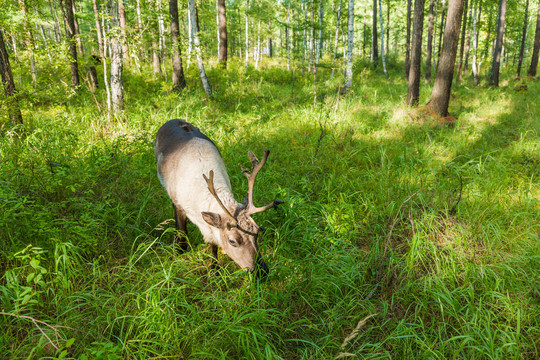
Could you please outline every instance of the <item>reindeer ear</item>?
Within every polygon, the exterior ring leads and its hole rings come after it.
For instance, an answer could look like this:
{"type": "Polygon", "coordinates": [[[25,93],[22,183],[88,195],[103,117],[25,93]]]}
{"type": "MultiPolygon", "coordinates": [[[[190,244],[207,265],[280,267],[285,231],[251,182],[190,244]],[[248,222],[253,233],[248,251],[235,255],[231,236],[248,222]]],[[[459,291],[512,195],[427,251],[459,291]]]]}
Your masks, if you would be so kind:
{"type": "Polygon", "coordinates": [[[215,213],[209,212],[202,212],[203,219],[210,225],[217,228],[223,228],[225,224],[224,223],[220,215],[215,213]]]}

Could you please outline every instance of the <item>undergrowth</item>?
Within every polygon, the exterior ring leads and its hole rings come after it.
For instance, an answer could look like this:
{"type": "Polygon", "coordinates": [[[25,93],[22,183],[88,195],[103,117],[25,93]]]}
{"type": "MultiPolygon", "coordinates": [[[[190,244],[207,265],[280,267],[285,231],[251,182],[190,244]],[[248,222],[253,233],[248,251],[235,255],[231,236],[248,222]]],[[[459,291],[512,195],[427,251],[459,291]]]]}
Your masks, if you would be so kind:
{"type": "MultiPolygon", "coordinates": [[[[354,87],[349,95],[340,95],[341,74],[331,78],[329,68],[322,67],[317,76],[317,104],[313,104],[313,75],[286,71],[276,62],[265,61],[259,71],[231,60],[229,70],[208,69],[215,96],[208,100],[200,89],[195,66],[186,71],[189,88],[180,94],[169,93],[167,83],[134,72],[126,74],[126,111],[110,120],[100,111],[86,88],[77,95],[26,99],[25,125],[3,130],[0,146],[0,270],[0,353],[2,358],[61,358],[106,359],[134,358],[225,359],[325,359],[355,357],[369,359],[538,359],[540,355],[540,183],[540,123],[539,82],[527,81],[527,91],[517,91],[512,80],[497,89],[473,86],[470,80],[454,87],[450,111],[458,120],[453,127],[438,124],[434,119],[420,117],[405,105],[406,83],[395,65],[388,80],[361,62],[355,65],[354,87]],[[266,229],[260,245],[271,271],[266,282],[254,281],[223,254],[220,259],[223,270],[219,276],[210,270],[210,253],[196,228],[189,226],[191,251],[181,255],[173,243],[172,207],[154,172],[153,137],[160,125],[171,118],[183,118],[197,126],[219,145],[238,199],[242,199],[248,186],[236,163],[247,164],[247,149],[259,154],[267,147],[272,153],[256,184],[255,201],[262,204],[278,197],[286,202],[280,209],[257,215],[256,221],[266,229]]],[[[430,85],[423,85],[420,103],[428,100],[430,85]]],[[[95,98],[103,104],[104,90],[99,89],[95,98]]]]}

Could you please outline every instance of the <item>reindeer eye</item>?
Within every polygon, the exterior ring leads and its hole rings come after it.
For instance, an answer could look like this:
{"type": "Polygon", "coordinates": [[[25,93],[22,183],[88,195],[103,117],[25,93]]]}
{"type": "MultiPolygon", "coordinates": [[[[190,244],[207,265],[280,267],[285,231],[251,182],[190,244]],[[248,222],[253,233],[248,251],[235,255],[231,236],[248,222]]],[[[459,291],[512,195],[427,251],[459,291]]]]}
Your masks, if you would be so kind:
{"type": "Polygon", "coordinates": [[[229,239],[229,243],[233,246],[236,246],[234,247],[238,246],[237,242],[235,240],[229,239]]]}

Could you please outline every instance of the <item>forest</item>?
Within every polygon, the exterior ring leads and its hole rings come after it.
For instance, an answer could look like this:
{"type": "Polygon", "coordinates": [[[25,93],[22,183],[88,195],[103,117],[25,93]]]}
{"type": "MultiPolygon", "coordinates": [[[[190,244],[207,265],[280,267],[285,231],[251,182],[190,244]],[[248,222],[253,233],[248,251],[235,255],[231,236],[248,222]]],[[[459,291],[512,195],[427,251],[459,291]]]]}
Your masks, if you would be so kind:
{"type": "MultiPolygon", "coordinates": [[[[537,72],[540,43],[540,4],[538,0],[168,0],[0,0],[0,344],[0,359],[540,359],[540,82],[537,72]],[[228,255],[230,247],[209,245],[202,228],[189,220],[185,231],[175,223],[179,211],[171,202],[154,145],[158,130],[171,119],[182,119],[196,127],[217,146],[230,180],[232,202],[247,200],[257,226],[254,246],[268,268],[262,277],[228,255]]],[[[209,190],[187,189],[196,203],[216,198],[227,217],[236,221],[211,185],[214,173],[193,176],[209,190]]]]}

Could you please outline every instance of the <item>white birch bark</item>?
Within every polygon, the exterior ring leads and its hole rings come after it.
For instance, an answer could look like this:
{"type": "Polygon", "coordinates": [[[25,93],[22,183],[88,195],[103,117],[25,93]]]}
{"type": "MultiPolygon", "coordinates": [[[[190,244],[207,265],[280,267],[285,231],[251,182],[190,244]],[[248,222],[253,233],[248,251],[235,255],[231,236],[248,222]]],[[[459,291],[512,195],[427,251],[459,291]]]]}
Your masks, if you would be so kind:
{"type": "Polygon", "coordinates": [[[339,35],[340,23],[341,18],[341,14],[342,0],[339,0],[339,3],[337,11],[336,27],[334,45],[334,53],[333,60],[331,77],[335,76],[334,75],[335,66],[335,62],[337,55],[337,51],[339,35]]]}
{"type": "Polygon", "coordinates": [[[347,52],[347,56],[346,77],[344,87],[344,94],[352,87],[352,79],[353,73],[352,69],[353,65],[353,53],[354,31],[354,0],[349,0],[348,10],[349,14],[348,19],[348,29],[347,52]]]}
{"type": "Polygon", "coordinates": [[[257,44],[255,52],[255,69],[257,69],[260,56],[260,26],[261,22],[260,18],[258,22],[257,39],[257,44]]]}
{"type": "Polygon", "coordinates": [[[383,15],[382,2],[383,1],[379,0],[379,9],[381,40],[381,53],[384,73],[387,79],[389,78],[388,73],[386,65],[386,60],[384,42],[384,34],[383,19],[383,15]]]}
{"type": "Polygon", "coordinates": [[[249,0],[246,0],[246,4],[245,23],[245,64],[246,70],[247,70],[249,63],[249,19],[248,15],[249,5],[249,0]]]}
{"type": "Polygon", "coordinates": [[[189,10],[188,12],[188,41],[187,60],[187,68],[191,67],[190,66],[191,57],[192,49],[192,44],[192,20],[191,15],[189,10]]]}
{"type": "MultiPolygon", "coordinates": [[[[123,84],[122,80],[123,62],[122,55],[123,57],[122,42],[118,35],[121,31],[115,31],[115,35],[111,39],[111,67],[110,72],[111,93],[112,109],[113,113],[117,113],[123,109],[123,84]]],[[[115,30],[119,28],[119,23],[118,4],[115,0],[111,5],[111,17],[112,25],[115,30]]]]}
{"type": "Polygon", "coordinates": [[[319,30],[318,37],[319,39],[317,47],[316,58],[316,66],[318,66],[322,51],[323,43],[322,31],[323,25],[323,19],[324,13],[323,4],[323,0],[319,0],[319,30]]]}
{"type": "Polygon", "coordinates": [[[204,90],[208,96],[212,96],[212,91],[206,74],[203,62],[202,55],[200,48],[200,42],[198,33],[199,31],[197,25],[195,9],[195,0],[189,0],[188,3],[189,11],[191,15],[192,23],[191,21],[193,47],[195,52],[198,65],[199,74],[204,90]]]}
{"type": "Polygon", "coordinates": [[[477,22],[477,18],[478,2],[475,2],[472,16],[473,16],[473,43],[472,66],[472,72],[475,85],[476,84],[478,84],[478,80],[477,57],[478,41],[477,22]]]}
{"type": "Polygon", "coordinates": [[[307,5],[304,1],[303,5],[304,15],[303,37],[303,47],[302,66],[302,75],[304,75],[305,71],[305,62],[307,46],[307,5]]]}
{"type": "Polygon", "coordinates": [[[287,17],[286,34],[286,40],[287,60],[287,70],[290,70],[290,51],[289,38],[290,18],[290,12],[291,0],[288,1],[287,17]]]}

